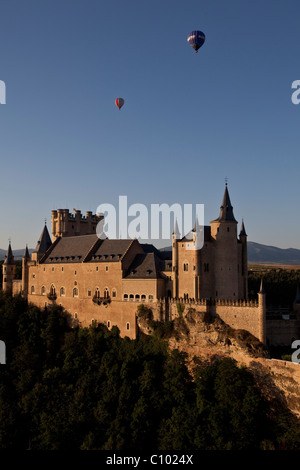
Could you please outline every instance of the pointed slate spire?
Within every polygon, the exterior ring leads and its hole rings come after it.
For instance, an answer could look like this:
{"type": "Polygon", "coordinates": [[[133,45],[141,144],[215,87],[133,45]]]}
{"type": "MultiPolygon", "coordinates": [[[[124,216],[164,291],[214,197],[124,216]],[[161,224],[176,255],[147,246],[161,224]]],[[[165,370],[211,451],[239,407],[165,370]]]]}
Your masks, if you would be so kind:
{"type": "Polygon", "coordinates": [[[177,218],[176,218],[174,227],[173,234],[174,235],[176,239],[179,239],[180,238],[180,234],[177,221],[177,218]]]}
{"type": "Polygon", "coordinates": [[[237,222],[234,216],[233,211],[233,207],[232,207],[229,195],[227,184],[227,181],[225,185],[225,190],[221,207],[220,208],[220,213],[218,219],[215,220],[218,221],[230,221],[237,222]]]}
{"type": "Polygon", "coordinates": [[[259,293],[261,294],[265,294],[265,292],[263,284],[263,279],[261,279],[260,289],[259,293]]]}
{"type": "Polygon", "coordinates": [[[3,264],[6,265],[14,265],[15,263],[14,258],[11,247],[11,243],[9,241],[9,244],[6,256],[5,255],[5,260],[3,264]]]}
{"type": "Polygon", "coordinates": [[[244,220],[242,220],[242,223],[239,236],[241,237],[242,236],[246,236],[247,238],[247,234],[245,230],[244,220]]]}
{"type": "Polygon", "coordinates": [[[46,224],[45,225],[38,241],[34,252],[37,253],[45,253],[52,244],[52,243],[46,224]]]}
{"type": "Polygon", "coordinates": [[[28,246],[26,243],[26,247],[24,252],[23,259],[30,259],[30,255],[29,253],[28,246]]]}

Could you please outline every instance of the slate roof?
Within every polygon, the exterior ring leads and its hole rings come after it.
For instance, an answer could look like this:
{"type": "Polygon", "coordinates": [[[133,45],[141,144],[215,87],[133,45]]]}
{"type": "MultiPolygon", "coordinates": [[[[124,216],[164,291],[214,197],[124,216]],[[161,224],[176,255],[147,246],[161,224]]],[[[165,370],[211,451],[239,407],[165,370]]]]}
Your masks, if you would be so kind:
{"type": "Polygon", "coordinates": [[[127,272],[127,273],[124,277],[128,279],[156,279],[162,277],[161,272],[162,266],[162,260],[154,253],[146,253],[142,254],[138,254],[134,259],[130,267],[127,272]]]}
{"type": "Polygon", "coordinates": [[[229,195],[228,189],[226,183],[222,204],[220,208],[220,213],[218,218],[213,221],[230,221],[237,222],[234,216],[233,211],[233,207],[232,207],[229,195]]]}
{"type": "Polygon", "coordinates": [[[82,262],[98,239],[99,243],[101,241],[95,233],[90,235],[75,236],[67,237],[63,237],[59,239],[47,256],[42,262],[47,264],[52,263],[75,263],[82,262]]]}
{"type": "Polygon", "coordinates": [[[11,247],[11,246],[10,242],[9,244],[6,256],[5,255],[4,265],[14,265],[15,263],[14,258],[11,247]]]}
{"type": "Polygon", "coordinates": [[[34,251],[36,253],[46,253],[46,252],[52,244],[52,242],[46,225],[45,225],[42,232],[40,237],[37,243],[36,247],[34,251]]]}
{"type": "Polygon", "coordinates": [[[93,253],[88,261],[103,262],[113,262],[120,261],[121,258],[127,250],[133,241],[132,239],[119,239],[115,240],[105,239],[93,253]]]}

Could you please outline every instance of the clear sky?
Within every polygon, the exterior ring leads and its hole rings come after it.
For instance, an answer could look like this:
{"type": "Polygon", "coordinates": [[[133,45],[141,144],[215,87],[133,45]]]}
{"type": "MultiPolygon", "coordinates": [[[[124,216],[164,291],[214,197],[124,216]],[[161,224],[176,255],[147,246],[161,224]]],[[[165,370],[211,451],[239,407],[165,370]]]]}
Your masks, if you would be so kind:
{"type": "Polygon", "coordinates": [[[13,249],[36,246],[46,217],[50,231],[52,209],[64,208],[96,211],[100,203],[117,204],[119,195],[127,195],[129,204],[178,203],[205,204],[205,224],[218,216],[226,177],[235,216],[240,225],[243,216],[249,240],[285,248],[300,248],[299,176],[300,106],[292,103],[292,81],[300,79],[300,0],[150,0],[1,0],[0,55],[0,79],[6,83],[6,105],[0,105],[0,154],[1,162],[0,205],[1,210],[0,247],[6,249],[10,237],[13,249]],[[197,28],[206,34],[206,42],[196,55],[187,42],[187,35],[197,28]],[[120,112],[113,102],[119,96],[126,100],[120,112]]]}

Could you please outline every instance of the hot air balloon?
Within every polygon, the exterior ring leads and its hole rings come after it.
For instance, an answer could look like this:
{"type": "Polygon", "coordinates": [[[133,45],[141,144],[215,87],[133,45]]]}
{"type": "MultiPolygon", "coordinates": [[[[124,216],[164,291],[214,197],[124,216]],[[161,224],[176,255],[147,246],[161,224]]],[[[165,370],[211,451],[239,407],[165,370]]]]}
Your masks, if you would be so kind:
{"type": "Polygon", "coordinates": [[[119,109],[120,110],[124,104],[124,99],[122,98],[117,98],[115,101],[116,105],[119,109]]]}
{"type": "Polygon", "coordinates": [[[197,31],[192,31],[188,36],[187,41],[189,44],[195,51],[197,53],[199,48],[204,44],[205,40],[205,35],[203,32],[196,30],[197,31]]]}

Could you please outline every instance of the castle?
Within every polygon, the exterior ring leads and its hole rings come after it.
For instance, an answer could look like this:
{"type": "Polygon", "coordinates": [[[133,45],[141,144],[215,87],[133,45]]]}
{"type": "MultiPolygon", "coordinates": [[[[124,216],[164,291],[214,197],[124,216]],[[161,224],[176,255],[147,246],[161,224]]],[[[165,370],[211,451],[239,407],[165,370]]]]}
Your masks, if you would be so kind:
{"type": "Polygon", "coordinates": [[[262,285],[256,302],[248,301],[247,235],[242,221],[239,236],[226,182],[225,190],[218,218],[210,222],[209,226],[204,226],[204,240],[202,248],[198,250],[189,249],[191,243],[195,243],[198,231],[196,224],[189,234],[179,239],[175,227],[172,238],[172,251],[160,251],[150,244],[142,244],[136,239],[100,239],[96,233],[96,227],[102,216],[87,212],[85,217],[77,210],[73,216],[67,209],[52,210],[52,241],[45,223],[35,250],[30,257],[27,246],[22,261],[22,280],[15,280],[15,263],[10,243],[3,266],[3,290],[14,294],[21,293],[32,303],[42,308],[49,307],[54,303],[63,306],[83,327],[95,322],[105,323],[109,329],[114,325],[118,326],[121,335],[136,338],[138,333],[137,322],[137,306],[142,303],[151,308],[156,320],[170,320],[178,315],[178,303],[201,312],[209,312],[220,317],[233,328],[245,329],[266,344],[266,308],[265,293],[262,285]]]}

